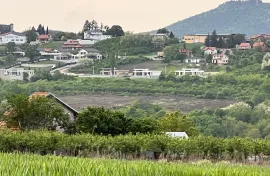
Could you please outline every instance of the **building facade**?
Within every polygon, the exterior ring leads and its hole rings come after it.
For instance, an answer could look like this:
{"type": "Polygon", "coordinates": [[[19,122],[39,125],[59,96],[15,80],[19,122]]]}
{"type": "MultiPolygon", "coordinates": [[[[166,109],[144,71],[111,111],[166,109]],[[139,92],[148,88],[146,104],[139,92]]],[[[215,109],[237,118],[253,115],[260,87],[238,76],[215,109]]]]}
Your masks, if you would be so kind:
{"type": "Polygon", "coordinates": [[[202,76],[204,73],[204,71],[196,68],[189,68],[185,69],[186,68],[179,70],[175,71],[175,75],[178,76],[202,76]]]}
{"type": "Polygon", "coordinates": [[[3,34],[0,35],[0,44],[4,45],[10,42],[14,42],[17,45],[21,45],[27,42],[27,36],[24,34],[12,31],[12,32],[7,33],[3,34]]]}
{"type": "Polygon", "coordinates": [[[90,40],[94,41],[92,42],[93,44],[99,41],[100,41],[112,38],[112,36],[110,35],[103,35],[103,32],[99,30],[88,30],[90,31],[85,31],[84,34],[84,40],[90,40]]]}
{"type": "Polygon", "coordinates": [[[0,78],[4,80],[8,80],[13,81],[18,80],[22,81],[25,79],[23,78],[30,80],[31,77],[34,76],[35,72],[34,70],[26,70],[23,68],[12,68],[10,69],[0,69],[0,78]]]}
{"type": "Polygon", "coordinates": [[[223,54],[215,54],[212,59],[212,63],[218,65],[224,65],[228,64],[229,60],[229,57],[227,55],[223,54]]]}

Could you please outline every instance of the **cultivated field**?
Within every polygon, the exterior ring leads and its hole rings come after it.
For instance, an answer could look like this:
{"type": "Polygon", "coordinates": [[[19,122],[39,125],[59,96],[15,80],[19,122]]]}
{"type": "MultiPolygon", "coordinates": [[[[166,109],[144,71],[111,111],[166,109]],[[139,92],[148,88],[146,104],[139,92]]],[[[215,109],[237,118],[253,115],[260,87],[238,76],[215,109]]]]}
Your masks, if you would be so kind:
{"type": "Polygon", "coordinates": [[[43,156],[32,155],[12,154],[0,154],[1,161],[0,172],[0,176],[25,176],[40,175],[47,176],[51,175],[58,176],[84,176],[88,175],[95,176],[170,176],[241,176],[268,176],[270,172],[270,169],[266,167],[254,166],[248,166],[225,164],[203,164],[197,163],[193,164],[171,163],[164,162],[136,161],[115,160],[103,159],[97,159],[77,158],[65,157],[43,156]]]}
{"type": "Polygon", "coordinates": [[[211,108],[215,109],[216,108],[220,108],[225,107],[236,102],[232,100],[217,100],[197,99],[192,97],[176,96],[124,96],[108,94],[94,94],[92,95],[84,95],[60,96],[60,98],[71,106],[78,110],[88,106],[97,106],[97,107],[101,106],[109,108],[127,106],[131,104],[135,101],[147,102],[161,105],[169,110],[180,110],[186,112],[192,111],[196,109],[211,108]]]}

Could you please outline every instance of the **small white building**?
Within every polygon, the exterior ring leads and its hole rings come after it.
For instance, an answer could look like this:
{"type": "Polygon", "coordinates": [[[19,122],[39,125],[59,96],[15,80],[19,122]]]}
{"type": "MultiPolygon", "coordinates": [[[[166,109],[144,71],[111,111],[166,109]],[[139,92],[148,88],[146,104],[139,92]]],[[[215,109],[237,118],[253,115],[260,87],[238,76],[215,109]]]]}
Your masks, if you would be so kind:
{"type": "Polygon", "coordinates": [[[117,70],[115,67],[114,72],[115,73],[113,73],[111,68],[102,68],[101,72],[100,70],[100,75],[105,76],[113,76],[120,77],[129,76],[129,70],[117,70]]]}
{"type": "Polygon", "coordinates": [[[193,64],[197,64],[204,61],[204,59],[199,58],[195,58],[189,57],[191,58],[186,58],[185,61],[185,63],[193,64]]]}
{"type": "Polygon", "coordinates": [[[218,65],[225,65],[229,63],[229,57],[225,54],[215,54],[212,59],[212,63],[218,65]]]}
{"type": "Polygon", "coordinates": [[[205,47],[204,50],[204,55],[212,55],[217,54],[217,50],[216,47],[205,47]]]}
{"type": "Polygon", "coordinates": [[[160,76],[161,72],[162,71],[155,71],[147,69],[134,69],[133,73],[133,77],[142,78],[158,78],[160,76]]]}
{"type": "Polygon", "coordinates": [[[183,68],[185,69],[175,71],[176,76],[183,76],[187,75],[192,76],[202,76],[204,73],[204,71],[196,68],[183,68]]]}
{"type": "Polygon", "coordinates": [[[189,136],[185,133],[187,132],[166,132],[165,134],[171,137],[183,138],[188,139],[189,139],[189,136]]]}
{"type": "Polygon", "coordinates": [[[90,31],[85,31],[84,34],[84,40],[89,40],[93,41],[91,43],[93,44],[99,41],[100,41],[112,38],[112,36],[110,35],[103,35],[103,32],[99,30],[88,30],[90,31]]]}
{"type": "Polygon", "coordinates": [[[12,32],[7,33],[0,35],[0,45],[5,45],[9,43],[9,42],[13,42],[17,45],[21,45],[27,42],[27,36],[24,34],[12,31],[12,32]]]}
{"type": "Polygon", "coordinates": [[[26,70],[23,68],[12,68],[10,69],[0,69],[0,78],[4,80],[11,80],[11,81],[15,80],[19,80],[23,81],[24,79],[24,75],[28,75],[27,76],[28,81],[35,73],[35,71],[33,70],[26,70]]]}

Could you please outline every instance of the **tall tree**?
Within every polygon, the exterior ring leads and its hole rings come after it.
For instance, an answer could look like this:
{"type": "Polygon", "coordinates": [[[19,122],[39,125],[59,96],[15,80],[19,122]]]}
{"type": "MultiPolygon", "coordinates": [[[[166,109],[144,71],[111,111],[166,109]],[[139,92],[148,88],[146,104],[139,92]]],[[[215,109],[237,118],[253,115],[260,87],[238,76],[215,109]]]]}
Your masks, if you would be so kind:
{"type": "Polygon", "coordinates": [[[217,45],[218,43],[216,30],[215,29],[212,33],[211,37],[210,38],[211,41],[210,42],[211,47],[217,47],[217,45]]]}
{"type": "Polygon", "coordinates": [[[25,53],[26,57],[30,58],[30,62],[34,63],[36,57],[39,56],[39,51],[37,50],[37,46],[32,45],[28,45],[26,48],[26,49],[25,53]]]}
{"type": "Polygon", "coordinates": [[[86,20],[84,26],[83,25],[83,30],[82,31],[84,32],[90,30],[88,27],[89,27],[89,22],[90,21],[86,20]]]}
{"type": "Polygon", "coordinates": [[[50,34],[49,33],[49,29],[47,25],[46,31],[46,35],[50,34]]]}
{"type": "Polygon", "coordinates": [[[222,36],[220,36],[217,43],[217,48],[223,48],[224,47],[223,40],[222,36]]]}
{"type": "Polygon", "coordinates": [[[43,25],[39,24],[37,30],[37,31],[39,34],[40,36],[42,31],[42,26],[43,25]]]}
{"type": "Polygon", "coordinates": [[[40,35],[42,35],[46,33],[45,30],[44,26],[42,26],[41,29],[40,35]]]}
{"type": "Polygon", "coordinates": [[[174,36],[173,32],[170,32],[169,38],[170,37],[171,38],[175,38],[175,34],[174,36]]]}
{"type": "Polygon", "coordinates": [[[210,36],[208,32],[208,35],[206,39],[205,40],[205,45],[206,47],[210,47],[210,36]]]}

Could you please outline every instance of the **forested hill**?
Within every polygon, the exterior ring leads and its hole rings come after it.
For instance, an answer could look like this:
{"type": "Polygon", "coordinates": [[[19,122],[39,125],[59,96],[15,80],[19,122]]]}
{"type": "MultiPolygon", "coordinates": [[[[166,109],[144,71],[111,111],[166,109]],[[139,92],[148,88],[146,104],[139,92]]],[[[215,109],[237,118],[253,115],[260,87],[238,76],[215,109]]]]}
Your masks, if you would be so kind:
{"type": "Polygon", "coordinates": [[[203,13],[175,23],[166,28],[170,30],[176,35],[180,37],[186,34],[195,34],[212,32],[215,28],[219,33],[244,33],[248,35],[251,35],[270,32],[270,3],[266,3],[254,4],[247,2],[230,2],[225,3],[214,9],[203,13]]]}

